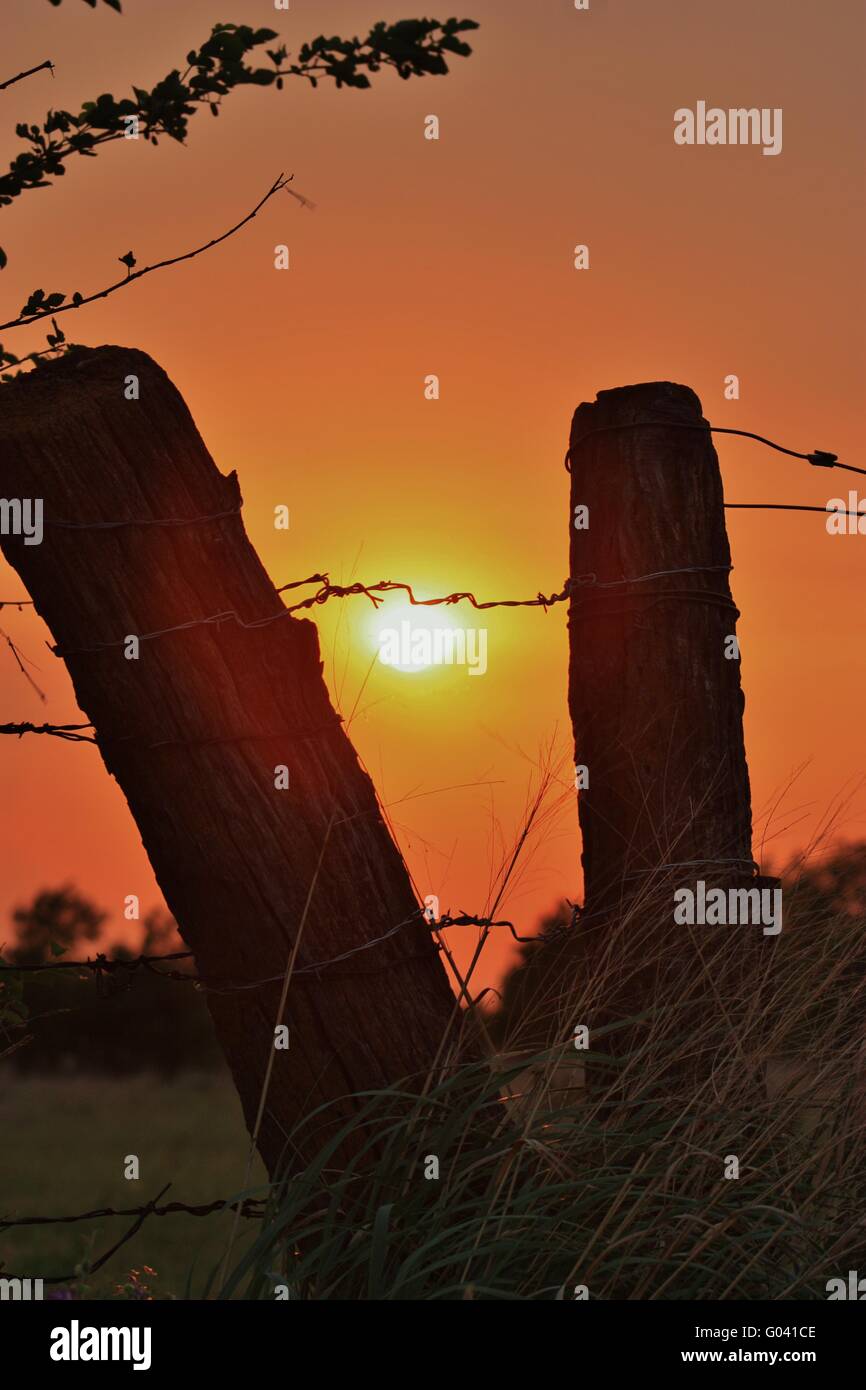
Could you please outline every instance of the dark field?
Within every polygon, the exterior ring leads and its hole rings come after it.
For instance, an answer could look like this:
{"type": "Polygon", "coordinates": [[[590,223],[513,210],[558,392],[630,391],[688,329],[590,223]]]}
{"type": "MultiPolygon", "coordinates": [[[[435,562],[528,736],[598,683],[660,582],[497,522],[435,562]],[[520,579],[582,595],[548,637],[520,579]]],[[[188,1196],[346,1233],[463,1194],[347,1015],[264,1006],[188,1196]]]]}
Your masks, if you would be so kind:
{"type": "MultiPolygon", "coordinates": [[[[0,1188],[3,1217],[67,1215],[103,1207],[134,1208],[154,1198],[169,1181],[172,1185],[164,1199],[196,1204],[236,1194],[243,1183],[248,1143],[236,1092],[225,1072],[183,1075],[172,1081],[141,1075],[122,1079],[21,1077],[7,1069],[0,1092],[0,1188]],[[140,1180],[124,1179],[124,1159],[132,1153],[140,1159],[140,1180]]],[[[202,1296],[209,1273],[225,1252],[234,1217],[220,1213],[202,1219],[180,1214],[152,1218],[80,1291],[87,1297],[112,1297],[134,1268],[155,1297],[202,1296]],[[145,1264],[156,1272],[154,1278],[144,1273],[145,1264]]],[[[104,1218],[70,1225],[19,1228],[0,1234],[0,1257],[5,1273],[44,1278],[74,1271],[81,1261],[95,1260],[131,1226],[132,1218],[104,1218]]],[[[265,1173],[256,1157],[250,1186],[262,1184],[265,1173]]],[[[240,1227],[235,1254],[244,1247],[246,1221],[240,1227]]]]}

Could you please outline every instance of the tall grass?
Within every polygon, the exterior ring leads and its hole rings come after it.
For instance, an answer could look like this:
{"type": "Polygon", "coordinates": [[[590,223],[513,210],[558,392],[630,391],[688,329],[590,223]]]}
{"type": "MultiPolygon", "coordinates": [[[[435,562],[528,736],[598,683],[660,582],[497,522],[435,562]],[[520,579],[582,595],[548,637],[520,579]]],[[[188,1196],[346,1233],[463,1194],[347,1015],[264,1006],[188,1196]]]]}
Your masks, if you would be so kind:
{"type": "MultiPolygon", "coordinates": [[[[827,1280],[866,1267],[866,1049],[863,1027],[866,950],[862,916],[791,908],[779,938],[762,937],[760,927],[680,927],[672,924],[672,883],[659,877],[605,933],[603,948],[587,951],[579,925],[530,951],[518,1009],[510,1008],[474,1028],[481,1054],[399,1087],[360,1096],[351,1128],[360,1141],[350,1162],[335,1162],[343,1134],[323,1145],[314,1162],[273,1184],[267,1218],[223,1283],[215,1277],[211,1291],[220,1298],[274,1298],[279,1284],[295,1299],[572,1299],[585,1289],[591,1299],[823,1299],[827,1280]],[[609,1001],[645,997],[649,1006],[628,1015],[609,1001]],[[575,1049],[575,1025],[589,1027],[589,1051],[575,1049]]],[[[299,1129],[322,1124],[319,1111],[299,1129]]]]}

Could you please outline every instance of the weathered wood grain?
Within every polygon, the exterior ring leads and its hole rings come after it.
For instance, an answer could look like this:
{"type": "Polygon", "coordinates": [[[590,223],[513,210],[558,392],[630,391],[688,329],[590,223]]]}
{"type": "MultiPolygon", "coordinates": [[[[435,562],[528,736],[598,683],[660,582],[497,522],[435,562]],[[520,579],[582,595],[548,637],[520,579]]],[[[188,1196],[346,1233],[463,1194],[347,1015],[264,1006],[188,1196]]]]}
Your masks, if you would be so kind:
{"type": "MultiPolygon", "coordinates": [[[[65,656],[79,705],[96,726],[102,758],[126,797],[160,886],[204,977],[236,983],[278,978],[266,987],[206,994],[214,1023],[251,1126],[270,1052],[280,987],[329,825],[333,822],[297,958],[298,971],[374,940],[419,911],[407,871],[382,817],[373,787],[328,699],[315,625],[289,616],[257,629],[230,620],[142,641],[139,660],[126,660],[122,645],[83,650],[221,613],[235,613],[245,624],[283,612],[284,606],[236,516],[177,528],[133,525],[120,529],[64,529],[51,523],[200,517],[230,510],[241,502],[237,478],[217,470],[178,391],[153,360],[138,351],[107,347],[78,351],[0,388],[0,494],[44,498],[46,530],[41,546],[7,535],[1,543],[65,656]],[[133,373],[140,379],[140,400],[125,400],[124,380],[133,373]],[[274,768],[290,768],[290,790],[275,790],[274,768]]],[[[352,1107],[340,1097],[428,1071],[454,1014],[456,1004],[429,930],[418,918],[390,939],[317,974],[298,974],[291,987],[287,1013],[291,1048],[277,1054],[259,1149],[274,1173],[295,1123],[329,1101],[344,1118],[352,1107]]],[[[320,1120],[292,1156],[308,1157],[331,1127],[320,1120]]]]}
{"type": "MultiPolygon", "coordinates": [[[[673,920],[673,886],[693,887],[698,877],[714,885],[742,886],[751,882],[751,807],[742,718],[744,705],[739,660],[725,658],[726,640],[737,632],[728,572],[731,563],[717,456],[696,395],[685,387],[662,381],[606,391],[576,410],[571,430],[570,651],[569,701],[577,764],[588,768],[589,786],[578,794],[586,909],[584,931],[594,963],[604,955],[611,924],[629,921],[605,970],[608,1006],[631,1011],[676,998],[681,990],[698,999],[711,996],[712,985],[694,938],[673,920]],[[575,507],[589,507],[588,529],[574,528],[575,507]]],[[[753,955],[760,928],[726,928],[728,958],[742,964],[753,955]]],[[[714,950],[721,937],[703,938],[714,950]]]]}

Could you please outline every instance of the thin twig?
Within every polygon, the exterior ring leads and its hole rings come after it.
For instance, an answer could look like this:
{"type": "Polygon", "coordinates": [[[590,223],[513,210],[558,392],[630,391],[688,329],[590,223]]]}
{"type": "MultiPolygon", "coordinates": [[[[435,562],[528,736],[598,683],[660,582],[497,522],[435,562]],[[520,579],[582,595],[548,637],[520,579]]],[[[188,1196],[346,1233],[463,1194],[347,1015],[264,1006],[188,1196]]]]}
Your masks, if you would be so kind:
{"type": "Polygon", "coordinates": [[[181,263],[196,257],[229,239],[253,219],[276,193],[285,190],[304,205],[309,205],[309,200],[287,188],[293,176],[287,177],[281,174],[255,208],[224,234],[191,251],[130,273],[124,278],[101,291],[67,304],[30,315],[25,315],[0,325],[0,331],[21,326],[28,326],[42,319],[73,311],[105,298],[146,275],[181,263]]]}
{"type": "Polygon", "coordinates": [[[27,658],[24,658],[18,647],[4,630],[0,629],[0,636],[6,641],[21,672],[37,694],[42,703],[46,703],[47,697],[26,669],[24,662],[27,658]]]}
{"type": "Polygon", "coordinates": [[[0,84],[0,91],[4,90],[18,82],[27,78],[43,70],[47,69],[51,71],[53,78],[54,72],[54,66],[51,60],[45,60],[44,62],[35,67],[20,73],[16,76],[6,80],[0,84]]]}

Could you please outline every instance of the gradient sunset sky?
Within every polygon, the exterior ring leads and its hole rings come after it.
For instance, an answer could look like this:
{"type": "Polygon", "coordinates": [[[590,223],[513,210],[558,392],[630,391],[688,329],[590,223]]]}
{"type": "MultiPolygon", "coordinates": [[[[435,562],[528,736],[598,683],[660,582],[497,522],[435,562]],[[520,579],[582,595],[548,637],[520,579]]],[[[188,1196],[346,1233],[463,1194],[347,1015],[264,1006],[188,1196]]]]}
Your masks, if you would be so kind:
{"type": "MultiPolygon", "coordinates": [[[[219,468],[240,474],[247,529],[277,585],[324,570],[336,581],[408,580],[423,597],[469,589],[482,598],[524,598],[561,589],[568,561],[568,480],[562,464],[574,406],[613,385],[668,378],[695,388],[712,423],[756,431],[800,451],[820,447],[865,467],[863,61],[866,13],[858,0],[817,5],[809,0],[592,0],[586,12],[566,0],[468,0],[455,13],[480,21],[470,60],[455,60],[448,78],[404,81],[384,71],[367,93],[306,86],[233,92],[218,119],[194,116],[187,146],[121,141],[3,212],[3,318],[11,318],[34,287],[92,292],[118,277],[117,258],[132,248],[140,265],[180,253],[221,233],[252,208],[283,169],[317,210],[280,197],[227,245],[62,320],[75,342],[141,347],[178,385],[219,468]],[[783,108],[784,147],[775,159],[752,147],[677,147],[673,112],[702,100],[713,106],[783,108]],[[275,505],[291,508],[290,532],[273,530],[275,505]],[[290,246],[291,271],[274,270],[276,244],[290,246]],[[725,376],[740,376],[741,400],[724,399],[725,376]],[[440,376],[441,400],[425,401],[424,379],[440,376]],[[590,270],[573,267],[577,243],[590,246],[590,270]],[[438,143],[423,138],[428,114],[442,123],[438,143]]],[[[526,930],[561,897],[581,892],[569,714],[565,609],[451,613],[452,620],[488,629],[488,672],[477,679],[459,667],[409,675],[377,663],[377,634],[406,616],[396,599],[376,614],[362,597],[317,611],[328,684],[391,817],[420,893],[438,895],[443,910],[485,912],[496,871],[508,855],[546,759],[558,767],[549,815],[500,911],[526,930]]],[[[767,813],[773,811],[765,854],[775,862],[806,842],[841,798],[840,838],[866,837],[863,762],[866,536],[829,536],[820,514],[729,513],[758,859],[767,813]]],[[[57,67],[0,94],[7,161],[22,148],[13,127],[101,94],[155,84],[222,20],[277,28],[291,51],[318,34],[364,34],[374,21],[424,15],[410,0],[294,0],[286,14],[264,0],[124,0],[123,16],[73,0],[3,0],[3,78],[50,58],[57,67]]],[[[126,894],[161,901],[129,811],[94,748],[37,738],[2,740],[2,918],[40,889],[70,882],[111,912],[118,933],[126,894]]],[[[847,494],[854,475],[824,473],[745,441],[717,437],[727,500],[814,503],[847,494]]],[[[46,650],[47,631],[36,617],[6,608],[0,626],[35,664],[44,706],[2,648],[0,722],[80,719],[63,665],[46,650]]],[[[474,983],[494,984],[513,950],[509,937],[495,938],[474,983]]],[[[3,345],[19,353],[43,346],[43,333],[17,331],[3,345]]],[[[469,959],[476,932],[451,933],[458,961],[469,959]]],[[[4,563],[0,600],[23,593],[17,577],[4,563]]]]}

